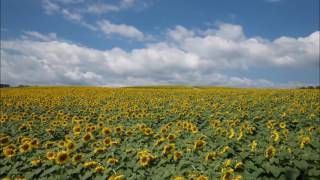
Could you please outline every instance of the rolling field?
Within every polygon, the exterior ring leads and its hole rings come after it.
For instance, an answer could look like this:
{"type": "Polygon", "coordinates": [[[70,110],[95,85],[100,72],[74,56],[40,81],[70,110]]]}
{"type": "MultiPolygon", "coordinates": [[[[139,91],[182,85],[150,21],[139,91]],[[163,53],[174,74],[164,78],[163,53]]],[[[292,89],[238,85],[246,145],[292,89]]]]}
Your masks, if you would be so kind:
{"type": "Polygon", "coordinates": [[[130,179],[195,179],[199,180],[214,179],[320,179],[320,90],[237,89],[227,88],[193,87],[169,87],[102,88],[88,87],[47,87],[5,88],[1,89],[0,109],[0,178],[5,179],[107,179],[111,180],[130,179]]]}

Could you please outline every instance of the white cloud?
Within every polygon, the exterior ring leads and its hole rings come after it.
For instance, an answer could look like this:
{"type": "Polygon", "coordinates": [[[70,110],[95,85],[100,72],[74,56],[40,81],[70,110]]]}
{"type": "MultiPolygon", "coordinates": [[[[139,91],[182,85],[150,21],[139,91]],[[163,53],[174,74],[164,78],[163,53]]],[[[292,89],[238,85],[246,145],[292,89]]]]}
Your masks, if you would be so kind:
{"type": "Polygon", "coordinates": [[[119,7],[115,5],[107,4],[95,3],[97,4],[92,4],[88,5],[88,8],[87,6],[86,12],[96,14],[100,14],[110,12],[115,12],[120,10],[120,7],[119,7]]]}
{"type": "Polygon", "coordinates": [[[42,3],[42,5],[44,9],[46,14],[51,14],[60,10],[60,6],[56,3],[51,2],[53,1],[47,0],[43,0],[42,3]]]}
{"type": "MultiPolygon", "coordinates": [[[[80,46],[71,42],[67,42],[57,39],[55,35],[45,35],[35,32],[24,32],[31,38],[11,40],[2,40],[1,58],[2,62],[1,71],[2,82],[13,84],[76,84],[99,85],[133,85],[156,84],[179,84],[233,86],[274,86],[278,84],[265,78],[252,79],[242,75],[228,75],[224,72],[242,69],[249,71],[255,68],[273,68],[278,67],[287,68],[304,68],[311,70],[319,66],[319,30],[306,37],[293,38],[289,37],[281,37],[271,41],[258,37],[247,38],[239,25],[224,24],[215,29],[209,29],[210,33],[205,34],[179,26],[166,32],[168,37],[166,41],[150,44],[144,48],[127,51],[117,48],[106,50],[99,50],[80,46]]],[[[128,35],[128,25],[115,25],[108,22],[105,28],[106,34],[116,33],[126,37],[144,39],[144,34],[134,28],[128,35]]]]}
{"type": "Polygon", "coordinates": [[[57,39],[57,37],[56,33],[52,33],[52,32],[47,34],[43,34],[35,31],[25,31],[24,34],[26,35],[21,36],[25,39],[32,39],[44,41],[52,41],[57,39]]]}
{"type": "Polygon", "coordinates": [[[141,41],[147,40],[148,38],[139,30],[133,26],[128,25],[124,24],[114,24],[107,20],[102,20],[97,23],[100,29],[104,34],[108,36],[116,34],[117,35],[122,36],[128,38],[132,38],[141,41]]]}
{"type": "Polygon", "coordinates": [[[82,18],[81,14],[73,12],[68,11],[70,10],[64,9],[61,11],[65,18],[69,20],[74,21],[81,22],[82,18]]]}

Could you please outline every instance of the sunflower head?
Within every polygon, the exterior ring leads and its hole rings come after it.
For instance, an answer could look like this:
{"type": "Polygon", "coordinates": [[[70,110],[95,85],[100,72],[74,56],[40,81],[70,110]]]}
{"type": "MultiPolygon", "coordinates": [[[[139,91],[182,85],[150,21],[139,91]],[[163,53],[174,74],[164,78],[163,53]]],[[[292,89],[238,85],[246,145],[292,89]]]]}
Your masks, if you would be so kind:
{"type": "Polygon", "coordinates": [[[19,146],[19,149],[21,153],[25,153],[31,151],[32,149],[32,147],[30,143],[23,143],[23,144],[19,146]]]}
{"type": "Polygon", "coordinates": [[[110,135],[112,131],[111,128],[107,127],[105,127],[102,129],[102,133],[105,137],[106,136],[110,135]]]}
{"type": "Polygon", "coordinates": [[[163,153],[165,155],[169,154],[175,147],[175,145],[173,144],[168,144],[164,146],[162,154],[163,153]]]}
{"type": "Polygon", "coordinates": [[[57,164],[61,165],[65,164],[68,160],[69,158],[69,154],[65,151],[60,151],[62,152],[58,152],[56,156],[55,160],[57,164]]]}
{"type": "Polygon", "coordinates": [[[82,140],[84,140],[82,141],[86,143],[90,141],[93,137],[91,133],[87,133],[83,136],[82,140]]]}
{"type": "Polygon", "coordinates": [[[229,180],[232,175],[234,172],[235,171],[231,168],[226,170],[225,171],[224,169],[223,174],[221,178],[223,180],[229,180]]]}
{"type": "Polygon", "coordinates": [[[66,146],[66,147],[68,151],[72,151],[76,149],[76,144],[72,141],[67,141],[66,146]]]}
{"type": "Polygon", "coordinates": [[[286,128],[286,123],[284,122],[280,122],[279,125],[279,127],[283,129],[286,128]]]}
{"type": "Polygon", "coordinates": [[[184,180],[184,177],[182,176],[176,176],[172,179],[175,180],[184,180]]]}
{"type": "Polygon", "coordinates": [[[103,140],[103,141],[106,146],[112,145],[111,144],[111,140],[112,142],[111,138],[107,137],[103,140]]]}
{"type": "Polygon", "coordinates": [[[182,157],[183,153],[180,151],[175,151],[174,154],[174,160],[177,161],[182,157]]]}
{"type": "Polygon", "coordinates": [[[146,155],[141,155],[139,161],[140,165],[143,166],[147,166],[148,165],[150,161],[150,157],[146,155]]]}
{"type": "Polygon", "coordinates": [[[166,134],[168,132],[168,128],[164,127],[161,128],[161,133],[164,134],[166,134]]]}
{"type": "Polygon", "coordinates": [[[73,132],[75,135],[79,135],[81,132],[81,127],[80,126],[76,126],[73,128],[73,132]]]}
{"type": "Polygon", "coordinates": [[[39,159],[35,159],[31,161],[32,166],[37,166],[41,164],[41,160],[39,159]]]}
{"type": "Polygon", "coordinates": [[[83,154],[75,154],[72,159],[73,164],[77,164],[77,163],[81,162],[81,161],[83,158],[83,154]]]}
{"type": "Polygon", "coordinates": [[[172,142],[176,139],[176,135],[174,134],[170,134],[167,136],[167,140],[170,142],[172,142]]]}
{"type": "Polygon", "coordinates": [[[143,130],[144,134],[144,135],[148,136],[152,134],[153,133],[151,128],[146,128],[143,130]]]}
{"type": "Polygon", "coordinates": [[[13,146],[9,146],[11,145],[7,146],[3,149],[3,153],[6,157],[10,158],[14,156],[15,156],[16,152],[16,148],[13,146]]]}
{"type": "Polygon", "coordinates": [[[241,162],[237,162],[235,166],[235,170],[242,170],[244,168],[244,164],[241,162]]]}
{"type": "Polygon", "coordinates": [[[98,166],[98,162],[94,161],[87,161],[89,162],[85,162],[83,166],[85,167],[83,168],[94,168],[98,166]]]}
{"type": "Polygon", "coordinates": [[[98,173],[102,173],[105,169],[103,166],[99,165],[95,168],[95,172],[98,173]]]}
{"type": "Polygon", "coordinates": [[[106,148],[102,147],[97,147],[96,149],[95,147],[94,153],[97,154],[103,154],[101,153],[105,152],[106,148]]]}
{"type": "Polygon", "coordinates": [[[275,156],[276,152],[276,150],[273,146],[269,146],[266,150],[265,152],[265,156],[266,158],[270,158],[274,156],[275,156]]]}
{"type": "Polygon", "coordinates": [[[201,140],[197,140],[194,144],[194,149],[199,150],[199,149],[203,149],[205,145],[205,141],[201,140]]]}
{"type": "Polygon", "coordinates": [[[118,163],[119,162],[118,159],[114,158],[110,157],[112,158],[108,158],[107,161],[109,164],[114,165],[118,163]]]}
{"type": "Polygon", "coordinates": [[[215,159],[218,155],[218,153],[216,152],[209,152],[206,156],[205,160],[207,161],[211,161],[215,159]]]}
{"type": "Polygon", "coordinates": [[[201,175],[199,177],[198,176],[196,180],[209,180],[209,178],[207,176],[201,175]]]}
{"type": "Polygon", "coordinates": [[[54,152],[49,151],[48,153],[47,151],[46,157],[47,155],[47,159],[51,160],[55,159],[56,155],[56,153],[54,152]]]}

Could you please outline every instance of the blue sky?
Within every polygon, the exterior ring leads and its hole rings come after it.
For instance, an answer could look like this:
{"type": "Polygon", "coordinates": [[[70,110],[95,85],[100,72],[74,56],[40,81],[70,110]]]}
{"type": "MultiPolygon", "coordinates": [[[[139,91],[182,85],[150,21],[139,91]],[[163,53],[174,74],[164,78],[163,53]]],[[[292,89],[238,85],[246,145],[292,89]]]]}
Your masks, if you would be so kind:
{"type": "Polygon", "coordinates": [[[91,85],[114,86],[160,84],[210,85],[250,87],[288,87],[304,85],[319,85],[319,0],[245,0],[241,1],[221,0],[186,1],[180,0],[98,0],[94,1],[76,0],[30,0],[26,1],[10,0],[2,0],[1,8],[1,82],[13,84],[64,85],[91,85]]]}

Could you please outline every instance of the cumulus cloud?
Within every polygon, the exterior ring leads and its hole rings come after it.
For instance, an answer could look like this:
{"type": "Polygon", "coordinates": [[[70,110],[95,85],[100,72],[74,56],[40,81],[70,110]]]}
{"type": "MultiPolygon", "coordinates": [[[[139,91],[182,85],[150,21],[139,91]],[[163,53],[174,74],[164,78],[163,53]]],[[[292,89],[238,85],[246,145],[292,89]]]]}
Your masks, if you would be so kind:
{"type": "MultiPolygon", "coordinates": [[[[319,65],[319,30],[306,37],[295,38],[291,37],[280,37],[272,41],[258,37],[246,37],[240,25],[222,24],[218,28],[199,31],[187,29],[181,25],[167,31],[167,37],[165,41],[150,44],[143,48],[126,51],[119,48],[104,50],[99,50],[78,45],[74,43],[57,39],[55,35],[45,35],[35,32],[24,32],[28,35],[35,38],[29,38],[10,40],[2,40],[1,59],[1,81],[12,84],[74,84],[97,85],[130,85],[163,84],[211,85],[228,86],[276,86],[276,83],[264,78],[252,79],[242,75],[228,75],[227,71],[232,71],[241,69],[248,70],[255,68],[267,67],[298,68],[304,67],[311,70],[319,65]]],[[[143,33],[136,29],[125,25],[116,25],[104,20],[101,25],[107,26],[106,34],[118,33],[124,36],[140,39],[144,38],[143,33]]]]}
{"type": "Polygon", "coordinates": [[[141,41],[147,40],[148,38],[148,37],[144,35],[144,33],[139,30],[135,27],[130,25],[122,24],[114,24],[107,20],[100,20],[102,21],[98,21],[97,23],[100,29],[104,34],[108,36],[116,34],[117,35],[122,36],[128,38],[132,38],[141,41]]]}

